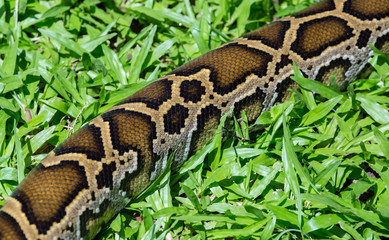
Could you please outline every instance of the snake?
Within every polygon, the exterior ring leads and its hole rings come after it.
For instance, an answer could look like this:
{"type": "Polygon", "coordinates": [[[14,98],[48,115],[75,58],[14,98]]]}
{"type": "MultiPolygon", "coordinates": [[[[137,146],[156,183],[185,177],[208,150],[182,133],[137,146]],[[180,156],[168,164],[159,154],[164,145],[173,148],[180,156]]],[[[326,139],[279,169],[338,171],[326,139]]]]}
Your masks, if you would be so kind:
{"type": "Polygon", "coordinates": [[[132,199],[137,196],[159,177],[166,167],[170,154],[174,152],[173,167],[178,167],[213,137],[212,129],[217,128],[221,117],[232,109],[234,113],[245,111],[250,122],[254,121],[263,111],[272,107],[275,103],[287,100],[287,89],[297,84],[291,80],[294,62],[305,77],[328,84],[333,75],[341,86],[345,86],[356,78],[372,57],[371,43],[382,52],[389,53],[389,0],[325,0],[292,15],[280,19],[221,46],[179,67],[140,90],[94,119],[72,135],[47,155],[5,201],[0,211],[0,239],[92,239],[105,224],[132,199]]]}

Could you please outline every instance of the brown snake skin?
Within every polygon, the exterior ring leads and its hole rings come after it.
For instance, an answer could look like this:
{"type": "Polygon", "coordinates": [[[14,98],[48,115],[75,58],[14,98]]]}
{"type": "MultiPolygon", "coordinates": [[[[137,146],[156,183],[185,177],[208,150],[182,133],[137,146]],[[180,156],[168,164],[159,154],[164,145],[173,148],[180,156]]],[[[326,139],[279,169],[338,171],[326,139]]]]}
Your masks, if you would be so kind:
{"type": "Polygon", "coordinates": [[[74,134],[49,154],[27,177],[6,201],[0,212],[0,239],[89,239],[94,237],[103,223],[107,221],[160,175],[166,165],[169,154],[176,149],[174,165],[178,166],[213,136],[211,129],[215,129],[221,116],[234,106],[235,113],[245,109],[250,121],[256,120],[263,109],[269,109],[275,102],[284,101],[286,89],[293,84],[290,78],[294,61],[306,77],[327,83],[333,73],[342,86],[351,81],[373,55],[369,43],[389,54],[389,0],[327,0],[295,14],[268,25],[222,46],[180,67],[131,96],[92,121],[74,134]]]}

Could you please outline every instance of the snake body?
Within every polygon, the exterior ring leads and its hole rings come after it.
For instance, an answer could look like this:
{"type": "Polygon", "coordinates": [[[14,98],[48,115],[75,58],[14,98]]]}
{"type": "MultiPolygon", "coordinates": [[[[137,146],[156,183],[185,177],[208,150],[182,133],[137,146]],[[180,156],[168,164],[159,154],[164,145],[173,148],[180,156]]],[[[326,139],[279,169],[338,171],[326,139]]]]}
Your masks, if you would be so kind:
{"type": "Polygon", "coordinates": [[[161,174],[166,165],[169,154],[175,151],[174,165],[178,166],[212,137],[212,130],[217,127],[220,117],[232,108],[236,113],[245,110],[250,121],[255,120],[263,110],[286,98],[286,90],[294,84],[290,78],[293,72],[292,65],[294,61],[305,76],[327,84],[333,74],[340,84],[344,85],[353,80],[372,55],[371,43],[384,52],[389,53],[389,0],[326,0],[293,15],[270,24],[220,47],[180,67],[134,94],[92,121],[74,134],[55,149],[32,171],[2,206],[0,213],[0,239],[92,239],[100,228],[132,198],[136,196],[161,174]]]}

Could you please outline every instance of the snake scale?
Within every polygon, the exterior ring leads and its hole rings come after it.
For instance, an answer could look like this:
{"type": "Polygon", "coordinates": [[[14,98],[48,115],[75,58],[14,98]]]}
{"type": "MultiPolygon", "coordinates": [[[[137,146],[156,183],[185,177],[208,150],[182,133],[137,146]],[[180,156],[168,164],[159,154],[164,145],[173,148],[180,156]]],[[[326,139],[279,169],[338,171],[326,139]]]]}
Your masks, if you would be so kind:
{"type": "Polygon", "coordinates": [[[101,115],[79,130],[50,153],[26,178],[3,205],[0,214],[0,239],[89,239],[94,237],[103,223],[107,221],[160,175],[166,165],[169,154],[175,150],[174,166],[178,166],[213,136],[210,130],[216,128],[222,115],[232,108],[238,113],[244,109],[250,121],[255,120],[263,110],[284,99],[286,90],[294,84],[290,78],[293,72],[291,63],[295,62],[306,77],[327,83],[333,74],[342,86],[352,81],[372,56],[371,43],[384,52],[389,53],[389,0],[326,0],[290,16],[274,22],[224,45],[180,67],[139,91],[101,115]]]}

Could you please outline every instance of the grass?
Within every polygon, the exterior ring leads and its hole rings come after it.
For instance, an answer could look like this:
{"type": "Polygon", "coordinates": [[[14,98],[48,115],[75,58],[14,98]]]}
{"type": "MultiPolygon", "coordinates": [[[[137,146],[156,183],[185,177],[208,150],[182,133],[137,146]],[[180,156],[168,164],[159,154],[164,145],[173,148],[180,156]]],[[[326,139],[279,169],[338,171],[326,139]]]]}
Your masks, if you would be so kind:
{"type": "MultiPolygon", "coordinates": [[[[279,105],[261,115],[256,122],[263,130],[245,124],[245,115],[223,119],[214,139],[195,155],[178,171],[166,171],[159,182],[135,200],[101,231],[98,238],[107,239],[127,238],[132,239],[228,239],[377,239],[389,237],[389,163],[389,142],[388,137],[389,123],[388,56],[377,53],[372,62],[374,71],[364,78],[351,84],[345,92],[340,92],[334,83],[329,88],[302,77],[296,68],[295,80],[302,85],[302,90],[294,95],[290,101],[279,105]]],[[[277,4],[270,0],[254,1],[171,1],[137,1],[120,4],[116,1],[87,0],[80,3],[74,0],[62,1],[18,0],[0,1],[0,188],[1,204],[24,177],[51,150],[81,126],[153,80],[201,54],[279,17],[298,11],[311,3],[307,1],[287,1],[277,4]]]]}

